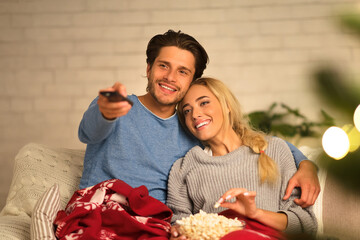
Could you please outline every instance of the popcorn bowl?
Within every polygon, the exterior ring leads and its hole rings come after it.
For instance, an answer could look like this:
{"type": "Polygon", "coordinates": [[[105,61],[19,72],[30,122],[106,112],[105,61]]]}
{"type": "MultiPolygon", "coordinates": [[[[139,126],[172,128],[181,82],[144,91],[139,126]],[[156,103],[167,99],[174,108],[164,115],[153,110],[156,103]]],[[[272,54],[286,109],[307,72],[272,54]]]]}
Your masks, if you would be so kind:
{"type": "Polygon", "coordinates": [[[242,230],[245,226],[245,222],[236,218],[234,219],[227,218],[221,215],[215,214],[210,214],[200,211],[200,213],[194,215],[190,215],[189,217],[181,219],[176,222],[179,226],[179,233],[185,236],[189,239],[194,240],[217,240],[229,233],[233,231],[242,230]]]}

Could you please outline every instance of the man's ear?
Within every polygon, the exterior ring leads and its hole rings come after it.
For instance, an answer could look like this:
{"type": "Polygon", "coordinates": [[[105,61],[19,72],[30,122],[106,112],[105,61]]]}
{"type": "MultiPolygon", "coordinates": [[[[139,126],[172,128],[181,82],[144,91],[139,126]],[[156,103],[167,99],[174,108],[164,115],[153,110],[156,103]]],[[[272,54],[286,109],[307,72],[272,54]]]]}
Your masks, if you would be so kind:
{"type": "Polygon", "coordinates": [[[150,74],[151,68],[151,67],[149,63],[148,62],[146,70],[147,77],[148,79],[150,74]]]}

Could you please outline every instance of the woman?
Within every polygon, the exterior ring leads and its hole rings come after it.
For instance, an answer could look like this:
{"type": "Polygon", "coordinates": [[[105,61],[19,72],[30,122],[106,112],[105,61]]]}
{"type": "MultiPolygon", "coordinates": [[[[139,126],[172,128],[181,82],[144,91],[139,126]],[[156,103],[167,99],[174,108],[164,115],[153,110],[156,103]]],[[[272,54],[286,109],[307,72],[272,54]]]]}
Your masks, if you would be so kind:
{"type": "MultiPolygon", "coordinates": [[[[177,160],[174,164],[169,175],[167,204],[173,211],[172,223],[179,219],[196,213],[202,210],[209,213],[218,213],[228,208],[249,219],[254,220],[279,232],[296,233],[306,232],[312,234],[316,232],[317,226],[316,218],[310,208],[302,208],[294,203],[294,199],[300,197],[300,191],[296,190],[288,200],[282,200],[289,179],[297,170],[290,150],[285,142],[279,138],[266,136],[252,129],[240,109],[240,105],[235,97],[231,92],[221,81],[211,78],[200,78],[193,82],[184,98],[179,104],[177,109],[180,121],[194,136],[203,142],[205,149],[196,146],[189,151],[184,158],[177,160]],[[236,201],[227,201],[233,197],[236,201]]],[[[172,233],[176,232],[176,227],[173,227],[172,233]]]]}

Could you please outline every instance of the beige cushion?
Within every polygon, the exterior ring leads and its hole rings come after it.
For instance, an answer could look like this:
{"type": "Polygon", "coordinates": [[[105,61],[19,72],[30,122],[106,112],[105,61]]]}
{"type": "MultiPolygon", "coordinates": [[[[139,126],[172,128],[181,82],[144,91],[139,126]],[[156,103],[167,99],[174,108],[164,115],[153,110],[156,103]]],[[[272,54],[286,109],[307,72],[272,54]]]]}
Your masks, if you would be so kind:
{"type": "Polygon", "coordinates": [[[31,220],[29,216],[25,215],[21,216],[22,215],[18,216],[1,216],[0,219],[0,239],[3,240],[30,240],[30,224],[31,220]]]}
{"type": "Polygon", "coordinates": [[[84,155],[85,151],[72,149],[59,148],[55,148],[40,144],[30,143],[25,146],[20,150],[15,159],[13,178],[5,206],[0,214],[0,239],[30,240],[30,226],[33,209],[38,201],[44,193],[56,183],[58,187],[60,195],[60,200],[59,204],[61,209],[64,209],[70,198],[77,189],[81,178],[84,155]]]}
{"type": "Polygon", "coordinates": [[[60,207],[60,200],[59,189],[58,184],[54,184],[51,188],[49,188],[37,202],[35,206],[32,214],[30,231],[32,240],[45,239],[49,239],[56,240],[54,232],[54,228],[53,223],[55,219],[57,213],[60,207]]]}
{"type": "Polygon", "coordinates": [[[15,159],[14,174],[5,206],[0,214],[0,216],[10,215],[14,216],[23,215],[30,217],[37,201],[48,189],[56,183],[59,185],[60,199],[60,208],[64,208],[72,195],[78,188],[82,172],[82,168],[84,155],[85,150],[79,150],[60,148],[55,148],[39,144],[31,143],[25,146],[20,150],[15,159]]]}

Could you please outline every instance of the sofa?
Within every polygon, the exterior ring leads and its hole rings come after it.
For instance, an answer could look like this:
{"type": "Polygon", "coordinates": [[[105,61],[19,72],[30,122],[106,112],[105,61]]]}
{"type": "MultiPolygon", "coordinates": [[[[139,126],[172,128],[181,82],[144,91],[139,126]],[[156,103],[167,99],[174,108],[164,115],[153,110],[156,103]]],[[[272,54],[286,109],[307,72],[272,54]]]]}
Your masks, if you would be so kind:
{"type": "MultiPolygon", "coordinates": [[[[15,158],[13,177],[5,206],[0,213],[0,240],[55,239],[53,231],[46,233],[42,232],[42,228],[53,228],[52,223],[58,210],[64,208],[78,186],[82,174],[84,150],[74,149],[58,148],[36,143],[29,143],[20,149],[15,158]]],[[[319,168],[319,178],[322,190],[314,207],[314,211],[317,217],[319,225],[317,239],[331,239],[351,240],[360,239],[360,200],[358,195],[344,188],[333,178],[327,174],[325,170],[319,168]]],[[[321,150],[304,146],[299,148],[309,159],[316,160],[321,156],[321,150]]]]}

